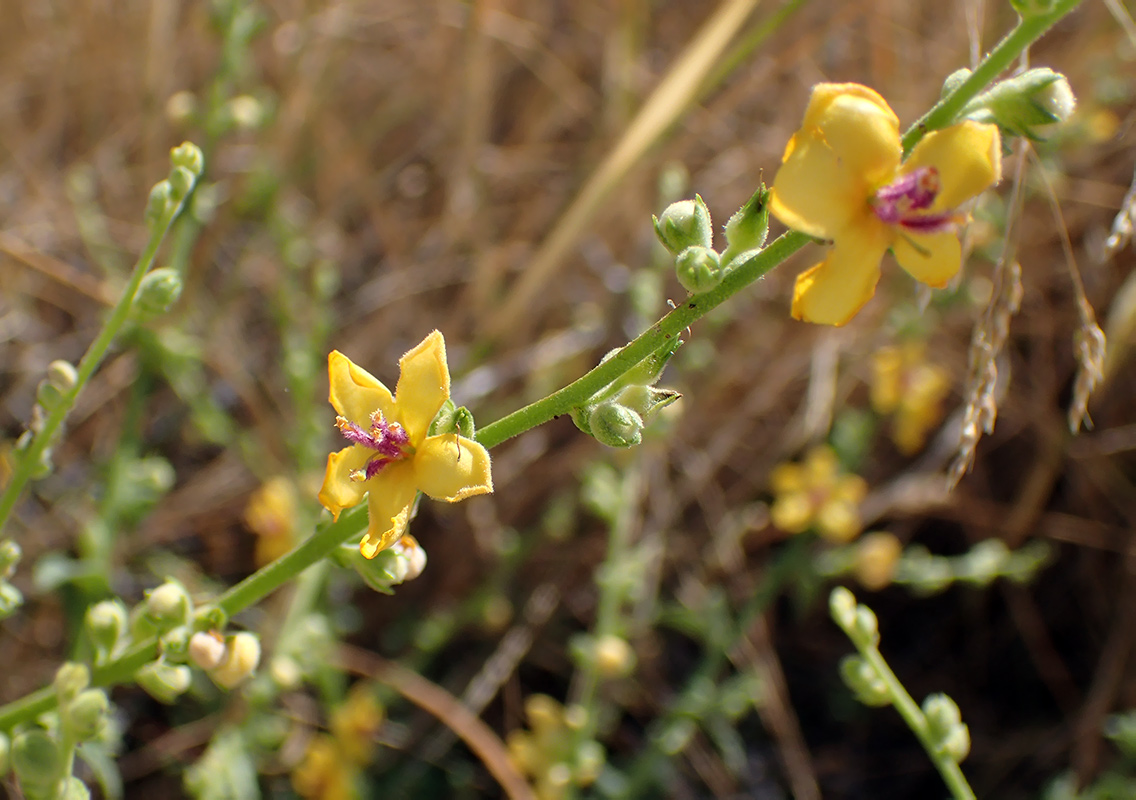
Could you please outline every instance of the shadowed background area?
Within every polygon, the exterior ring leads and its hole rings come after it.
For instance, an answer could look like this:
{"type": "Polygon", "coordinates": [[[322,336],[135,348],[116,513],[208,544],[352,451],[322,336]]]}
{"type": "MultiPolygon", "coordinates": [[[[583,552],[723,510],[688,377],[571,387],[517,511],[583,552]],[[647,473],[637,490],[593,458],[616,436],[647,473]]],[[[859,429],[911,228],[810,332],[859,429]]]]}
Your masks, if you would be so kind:
{"type": "MultiPolygon", "coordinates": [[[[787,3],[528,0],[193,3],[5,1],[0,8],[0,431],[10,444],[23,430],[47,363],[82,356],[147,237],[142,215],[149,187],[167,173],[169,148],[188,138],[206,151],[205,184],[168,241],[161,260],[184,275],[184,292],[167,314],[130,328],[78,401],[48,478],[32,485],[6,532],[25,548],[15,582],[29,602],[0,632],[0,701],[37,688],[69,652],[85,605],[114,591],[130,601],[171,574],[204,599],[265,563],[267,535],[298,542],[310,532],[327,451],[339,447],[327,398],[326,352],[337,349],[393,387],[399,356],[436,327],[446,335],[455,397],[484,425],[572,381],[686,297],[650,224],[668,203],[699,193],[720,225],[774,174],[815,82],[862,82],[884,94],[906,127],[937,100],[944,78],[990,48],[1016,21],[1009,3],[791,0],[787,3]],[[281,534],[246,512],[253,494],[275,477],[290,513],[281,534]]],[[[335,571],[313,607],[349,645],[400,662],[469,704],[499,736],[523,725],[525,696],[580,697],[570,638],[593,628],[610,527],[624,531],[627,557],[615,570],[636,582],[617,617],[638,665],[597,691],[607,758],[646,797],[914,798],[945,795],[937,774],[895,712],[856,705],[836,669],[852,647],[827,616],[822,543],[783,533],[770,523],[771,471],[827,439],[868,486],[862,525],[951,557],[988,540],[1049,545],[1049,562],[1026,584],[953,585],[929,598],[896,586],[856,594],[879,614],[883,653],[916,699],[941,690],[957,700],[974,742],[964,768],[980,797],[1031,798],[1065,769],[1089,782],[1119,758],[1102,730],[1107,715],[1136,707],[1136,460],[1136,385],[1129,356],[1136,319],[1130,246],[1106,256],[1105,242],[1133,177],[1136,45],[1102,3],[1079,8],[1031,50],[1030,61],[1065,73],[1079,99],[1078,114],[1048,140],[1006,156],[1005,180],[975,208],[962,275],[947,291],[927,295],[887,256],[875,299],[844,329],[795,323],[788,315],[794,275],[820,257],[814,245],[692,327],[661,381],[684,397],[653,422],[639,449],[608,450],[562,418],[493,450],[495,494],[450,507],[424,501],[411,530],[430,555],[426,573],[387,598],[335,571]],[[1003,254],[1021,266],[1022,300],[998,363],[997,428],[978,444],[974,470],[946,492],[968,396],[968,344],[1001,286],[994,265],[1003,254]],[[900,452],[870,401],[876,352],[903,339],[916,339],[950,380],[940,419],[916,453],[900,452]],[[1065,411],[1075,396],[1076,338],[1081,330],[1065,235],[1110,346],[1104,382],[1088,403],[1094,429],[1070,436],[1065,411]],[[695,730],[670,752],[659,733],[681,716],[674,702],[752,675],[744,714],[690,705],[695,730]],[[777,601],[756,605],[774,580],[777,601]]],[[[369,777],[383,797],[499,797],[483,764],[436,719],[392,696],[369,777]]],[[[201,699],[166,708],[130,687],[114,692],[126,715],[126,796],[174,796],[225,711],[201,699]]],[[[283,797],[302,746],[287,738],[259,779],[265,796],[283,797]]],[[[290,604],[282,591],[240,620],[271,644],[290,604]]],[[[297,687],[282,695],[283,719],[318,725],[321,692],[297,687]]]]}

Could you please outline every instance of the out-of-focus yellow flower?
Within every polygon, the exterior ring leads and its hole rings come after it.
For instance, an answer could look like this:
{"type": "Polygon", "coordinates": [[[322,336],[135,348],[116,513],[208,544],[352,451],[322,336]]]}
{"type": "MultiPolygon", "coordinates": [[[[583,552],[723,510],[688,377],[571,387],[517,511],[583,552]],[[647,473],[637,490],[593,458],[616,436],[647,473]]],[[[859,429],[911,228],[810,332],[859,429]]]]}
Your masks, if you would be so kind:
{"type": "Polygon", "coordinates": [[[405,532],[418,490],[435,499],[453,502],[492,491],[489,453],[480,444],[457,434],[428,435],[428,427],[450,395],[450,383],[443,335],[436,330],[400,359],[400,376],[394,395],[379,381],[336,350],[329,355],[329,400],[337,412],[336,426],[352,446],[329,455],[324,481],[318,499],[337,519],[342,510],[358,504],[366,494],[369,504],[369,528],[360,545],[360,551],[368,559],[400,539],[405,532]]]}
{"type": "Polygon", "coordinates": [[[361,766],[370,762],[374,749],[374,739],[384,719],[384,710],[375,697],[373,689],[370,685],[359,683],[353,688],[343,703],[332,713],[329,724],[330,731],[343,750],[346,757],[361,766]]]}
{"type": "Polygon", "coordinates": [[[296,793],[307,800],[355,800],[359,795],[356,782],[357,768],[346,756],[333,737],[325,734],[318,734],[312,738],[302,760],[291,772],[291,783],[296,793]]]}
{"type": "Polygon", "coordinates": [[[942,287],[960,270],[961,250],[955,228],[966,218],[957,207],[999,181],[1001,174],[1001,143],[997,126],[969,121],[925,135],[904,162],[897,116],[878,93],[858,84],[821,84],[814,87],[801,128],[790,138],[772,188],[770,210],[785,226],[834,243],[826,258],[797,277],[791,315],[805,321],[835,325],[847,323],[874,294],[881,258],[890,248],[901,266],[917,280],[934,287],[942,287]]]}
{"type": "Polygon", "coordinates": [[[264,566],[289,551],[293,545],[294,527],[297,511],[295,486],[286,478],[279,476],[266,481],[250,498],[243,516],[245,523],[257,537],[255,548],[255,561],[258,566],[264,566]]]}
{"type": "Polygon", "coordinates": [[[902,553],[902,545],[898,538],[888,532],[876,532],[867,533],[857,542],[853,569],[853,573],[862,586],[872,591],[881,590],[890,584],[894,576],[897,564],[902,553]]]}
{"type": "Polygon", "coordinates": [[[538,694],[529,697],[524,705],[530,731],[514,730],[508,735],[506,743],[510,759],[518,770],[533,779],[535,796],[540,800],[558,800],[566,796],[570,787],[586,787],[595,781],[603,764],[604,757],[601,747],[595,742],[579,742],[579,733],[586,721],[585,711],[579,707],[566,709],[553,698],[538,694]]]}
{"type": "Polygon", "coordinates": [[[879,414],[892,416],[891,435],[896,447],[905,455],[913,455],[923,448],[928,434],[942,419],[942,403],[950,389],[949,375],[943,367],[927,362],[925,345],[921,342],[909,342],[899,347],[885,347],[875,353],[872,363],[871,402],[873,409],[879,414]]]}
{"type": "Polygon", "coordinates": [[[860,533],[862,527],[859,512],[859,505],[867,493],[867,483],[857,475],[842,473],[835,452],[828,446],[821,445],[810,449],[802,463],[784,463],[777,466],[770,475],[770,488],[776,496],[770,511],[772,522],[778,528],[788,533],[802,533],[811,528],[830,541],[841,543],[850,541],[860,533]]]}

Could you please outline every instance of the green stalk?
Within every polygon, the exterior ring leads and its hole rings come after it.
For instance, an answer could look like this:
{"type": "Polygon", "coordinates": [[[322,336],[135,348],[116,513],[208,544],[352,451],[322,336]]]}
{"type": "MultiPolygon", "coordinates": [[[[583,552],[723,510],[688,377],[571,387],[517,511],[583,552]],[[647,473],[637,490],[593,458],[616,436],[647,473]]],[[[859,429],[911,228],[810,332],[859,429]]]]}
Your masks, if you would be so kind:
{"type": "Polygon", "coordinates": [[[959,112],[1002,73],[1035,41],[1059,20],[1077,7],[1082,0],[1059,0],[1049,10],[1022,17],[1014,28],[987,54],[966,79],[911,126],[901,138],[905,157],[927,132],[946,127],[954,123],[959,112]]]}

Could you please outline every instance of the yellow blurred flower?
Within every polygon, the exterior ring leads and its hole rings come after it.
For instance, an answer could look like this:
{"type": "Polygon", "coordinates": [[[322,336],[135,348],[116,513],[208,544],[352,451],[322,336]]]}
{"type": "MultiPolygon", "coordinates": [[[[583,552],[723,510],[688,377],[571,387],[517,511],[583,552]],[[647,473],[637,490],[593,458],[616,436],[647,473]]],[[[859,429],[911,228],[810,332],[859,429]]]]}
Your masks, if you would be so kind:
{"type": "Polygon", "coordinates": [[[244,522],[257,537],[255,548],[255,561],[258,566],[264,566],[289,551],[293,545],[294,527],[297,512],[295,487],[286,477],[278,476],[266,482],[251,495],[243,516],[244,522]]]}
{"type": "Polygon", "coordinates": [[[514,730],[508,735],[506,743],[510,759],[518,770],[533,779],[535,796],[540,800],[559,800],[567,795],[570,787],[585,787],[596,781],[604,759],[602,750],[596,742],[579,742],[578,734],[586,722],[585,711],[579,707],[566,709],[554,699],[546,695],[536,694],[526,699],[525,710],[530,730],[514,730]]]}
{"type": "Polygon", "coordinates": [[[867,492],[867,483],[857,475],[842,473],[835,453],[829,446],[821,445],[810,449],[802,463],[782,463],[771,472],[770,487],[776,496],[770,511],[772,522],[778,528],[788,533],[802,533],[812,528],[829,541],[841,543],[854,539],[862,529],[859,506],[867,492]]]}
{"type": "Polygon", "coordinates": [[[902,545],[898,538],[889,532],[876,532],[867,533],[857,542],[853,569],[853,573],[862,586],[872,591],[881,590],[891,583],[902,552],[902,545]]]}
{"type": "Polygon", "coordinates": [[[436,330],[400,359],[400,376],[394,395],[379,381],[336,350],[329,355],[329,400],[338,414],[335,425],[352,445],[329,455],[324,481],[318,500],[337,518],[342,510],[357,505],[368,495],[370,527],[360,544],[360,551],[367,559],[399,540],[404,535],[418,490],[435,499],[453,502],[492,491],[489,453],[480,444],[457,434],[428,435],[428,427],[450,395],[450,383],[443,335],[436,330]]]}
{"type": "Polygon", "coordinates": [[[307,800],[355,800],[359,795],[356,782],[357,768],[345,755],[333,737],[320,733],[311,739],[303,758],[291,772],[291,783],[296,793],[307,800]]]}
{"type": "Polygon", "coordinates": [[[878,93],[858,84],[816,84],[799,130],[790,138],[772,188],[770,210],[785,226],[834,243],[825,259],[797,277],[791,315],[805,321],[835,325],[847,323],[874,294],[883,255],[890,249],[901,266],[917,280],[934,287],[942,287],[960,270],[961,250],[955,228],[966,218],[957,208],[1001,179],[1001,143],[997,126],[969,121],[925,135],[904,162],[897,116],[878,93]]]}
{"type": "Polygon", "coordinates": [[[881,415],[891,415],[891,437],[897,448],[905,455],[913,455],[923,448],[928,434],[943,419],[942,403],[950,389],[949,373],[942,367],[927,361],[925,344],[921,342],[909,342],[899,347],[885,347],[875,353],[872,361],[871,402],[873,409],[881,415]]]}
{"type": "Polygon", "coordinates": [[[330,731],[343,750],[346,757],[356,764],[363,765],[369,763],[373,754],[375,737],[384,719],[384,709],[375,697],[373,687],[359,682],[351,691],[344,702],[332,713],[329,724],[330,731]]]}

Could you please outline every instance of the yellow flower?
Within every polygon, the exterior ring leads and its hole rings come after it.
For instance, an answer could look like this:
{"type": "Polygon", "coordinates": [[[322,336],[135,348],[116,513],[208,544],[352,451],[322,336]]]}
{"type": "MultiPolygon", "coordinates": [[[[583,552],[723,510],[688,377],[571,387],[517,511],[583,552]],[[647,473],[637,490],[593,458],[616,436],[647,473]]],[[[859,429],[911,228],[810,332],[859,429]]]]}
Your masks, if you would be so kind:
{"type": "Polygon", "coordinates": [[[384,718],[384,710],[377,700],[372,686],[360,682],[353,688],[344,701],[331,715],[329,725],[330,731],[342,750],[345,757],[355,764],[365,765],[371,760],[374,748],[375,738],[384,718]]]}
{"type": "Polygon", "coordinates": [[[587,715],[583,708],[576,706],[566,709],[554,699],[545,695],[536,694],[529,697],[524,704],[530,730],[513,730],[508,736],[506,742],[509,757],[516,769],[534,780],[534,795],[540,800],[559,800],[568,795],[572,787],[587,787],[596,780],[604,760],[602,748],[595,742],[579,742],[579,733],[587,721],[587,715]]]}
{"type": "Polygon", "coordinates": [[[867,484],[858,475],[842,474],[834,451],[828,446],[817,446],[810,450],[803,463],[784,463],[777,466],[770,475],[770,486],[776,497],[770,512],[773,525],[786,532],[796,534],[814,528],[826,539],[839,543],[851,541],[862,529],[858,506],[866,494],[867,484]]]}
{"type": "Polygon", "coordinates": [[[961,204],[997,182],[1001,175],[1001,144],[997,126],[969,121],[925,135],[904,162],[897,116],[877,92],[858,84],[818,84],[813,90],[801,128],[790,138],[772,188],[769,211],[788,227],[834,243],[825,259],[797,277],[791,315],[805,321],[835,325],[847,323],[874,294],[881,258],[890,248],[899,264],[916,279],[933,287],[943,287],[960,269],[961,249],[955,230],[966,217],[957,210],[961,204]]]}
{"type": "Polygon", "coordinates": [[[902,544],[897,537],[888,532],[871,532],[862,537],[856,545],[855,557],[853,571],[857,579],[863,586],[871,591],[878,591],[891,584],[902,552],[902,544]]]}
{"type": "Polygon", "coordinates": [[[450,383],[443,335],[436,330],[400,359],[401,372],[394,397],[382,383],[336,350],[329,355],[329,400],[338,414],[336,425],[352,446],[329,455],[324,482],[318,500],[337,518],[342,510],[357,505],[368,495],[370,526],[359,547],[366,559],[397,542],[405,532],[418,490],[435,499],[453,502],[492,491],[490,458],[483,445],[456,434],[428,435],[428,427],[450,395],[450,383]]]}
{"type": "Polygon", "coordinates": [[[320,733],[312,738],[302,759],[292,771],[291,776],[292,787],[298,795],[306,800],[353,800],[359,796],[356,786],[357,768],[344,754],[333,737],[320,733]]]}
{"type": "Polygon", "coordinates": [[[245,509],[243,517],[245,523],[257,537],[255,548],[255,561],[258,566],[264,566],[290,550],[293,543],[293,528],[297,513],[294,486],[287,478],[278,476],[269,480],[253,493],[245,509]]]}
{"type": "Polygon", "coordinates": [[[900,347],[885,347],[875,353],[872,365],[871,402],[875,411],[882,415],[892,415],[892,439],[902,454],[910,456],[920,451],[924,446],[927,435],[942,419],[941,403],[950,389],[949,375],[943,367],[927,362],[924,343],[909,342],[900,347]]]}

